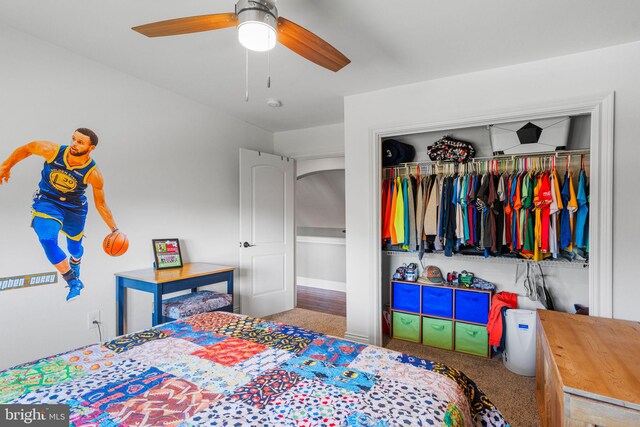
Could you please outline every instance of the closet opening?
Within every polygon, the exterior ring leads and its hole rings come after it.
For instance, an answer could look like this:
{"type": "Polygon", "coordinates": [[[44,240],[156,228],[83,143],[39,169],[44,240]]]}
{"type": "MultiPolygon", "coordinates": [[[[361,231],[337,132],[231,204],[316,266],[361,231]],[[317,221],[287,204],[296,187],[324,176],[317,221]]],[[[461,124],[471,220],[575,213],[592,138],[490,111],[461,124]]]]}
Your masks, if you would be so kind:
{"type": "MultiPolygon", "coordinates": [[[[383,313],[389,311],[391,295],[390,285],[396,270],[404,264],[417,263],[419,276],[423,274],[423,266],[436,265],[446,278],[448,272],[471,271],[476,276],[495,284],[498,292],[504,290],[521,295],[518,300],[528,300],[526,282],[531,280],[533,268],[542,273],[555,309],[573,313],[575,304],[590,306],[592,315],[612,317],[612,266],[610,233],[612,216],[610,201],[612,180],[613,124],[613,93],[607,97],[562,106],[534,108],[513,114],[503,113],[477,118],[440,122],[431,126],[418,126],[374,131],[372,135],[379,145],[374,151],[379,162],[378,177],[374,176],[378,204],[374,207],[379,213],[377,251],[372,254],[380,269],[378,273],[377,311],[372,314],[372,341],[384,345],[388,337],[383,313]],[[476,150],[475,164],[462,166],[461,173],[510,173],[532,169],[539,173],[555,168],[562,184],[568,163],[574,179],[573,186],[577,197],[580,175],[583,171],[589,181],[586,190],[589,224],[585,229],[587,253],[578,254],[572,259],[548,259],[546,253],[541,261],[531,261],[513,253],[478,252],[467,255],[458,252],[456,245],[450,255],[429,247],[420,263],[418,258],[419,246],[413,251],[393,245],[382,246],[384,212],[382,205],[384,180],[403,172],[409,175],[427,172],[458,174],[458,167],[431,161],[426,148],[444,136],[471,142],[476,150]],[[571,122],[563,152],[540,152],[494,153],[490,125],[558,118],[568,116],[571,122]],[[417,153],[411,164],[395,165],[393,172],[382,167],[383,152],[380,143],[390,138],[412,145],[417,153]]],[[[525,308],[536,308],[540,301],[532,301],[533,305],[525,308]]]]}
{"type": "MultiPolygon", "coordinates": [[[[395,136],[391,139],[411,147],[416,154],[412,160],[382,167],[382,248],[383,252],[382,291],[385,321],[393,322],[389,317],[410,316],[411,311],[404,313],[400,285],[395,285],[396,296],[393,303],[390,285],[395,280],[414,282],[431,266],[437,267],[449,285],[459,284],[460,271],[471,280],[486,288],[493,285],[494,291],[518,294],[518,307],[545,308],[574,313],[576,307],[589,307],[588,254],[589,136],[590,118],[587,114],[534,121],[525,121],[417,134],[395,136]]],[[[382,140],[382,149],[393,146],[388,137],[382,140]]],[[[421,292],[436,292],[428,288],[421,292]]],[[[437,317],[425,317],[429,322],[437,317]]]]}
{"type": "Polygon", "coordinates": [[[296,307],[335,315],[346,316],[346,277],[345,181],[344,158],[329,159],[301,160],[297,162],[297,178],[295,194],[296,242],[296,307]]]}

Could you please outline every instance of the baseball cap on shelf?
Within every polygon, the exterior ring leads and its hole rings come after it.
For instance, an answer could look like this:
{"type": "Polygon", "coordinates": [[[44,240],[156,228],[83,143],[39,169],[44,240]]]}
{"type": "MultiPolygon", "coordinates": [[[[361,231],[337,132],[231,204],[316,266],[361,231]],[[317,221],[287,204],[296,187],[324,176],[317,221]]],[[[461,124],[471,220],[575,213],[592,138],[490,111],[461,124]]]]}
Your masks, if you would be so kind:
{"type": "Polygon", "coordinates": [[[437,267],[431,265],[426,267],[424,271],[422,276],[418,280],[418,282],[428,284],[443,284],[444,281],[441,270],[437,267]]]}

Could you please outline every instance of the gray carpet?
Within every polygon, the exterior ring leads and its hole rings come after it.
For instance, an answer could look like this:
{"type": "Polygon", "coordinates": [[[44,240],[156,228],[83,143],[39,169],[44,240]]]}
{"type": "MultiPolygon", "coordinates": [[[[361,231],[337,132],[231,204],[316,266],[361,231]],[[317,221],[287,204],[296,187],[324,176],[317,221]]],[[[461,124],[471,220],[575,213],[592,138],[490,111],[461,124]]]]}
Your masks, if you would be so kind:
{"type": "MultiPolygon", "coordinates": [[[[513,427],[527,427],[539,425],[539,418],[535,400],[535,378],[516,375],[505,368],[500,357],[487,359],[446,350],[428,347],[399,340],[392,339],[384,346],[390,349],[443,363],[464,373],[471,378],[498,408],[513,427]]],[[[297,326],[334,336],[343,337],[346,330],[346,321],[345,317],[296,308],[296,309],[266,317],[267,319],[297,326]]]]}

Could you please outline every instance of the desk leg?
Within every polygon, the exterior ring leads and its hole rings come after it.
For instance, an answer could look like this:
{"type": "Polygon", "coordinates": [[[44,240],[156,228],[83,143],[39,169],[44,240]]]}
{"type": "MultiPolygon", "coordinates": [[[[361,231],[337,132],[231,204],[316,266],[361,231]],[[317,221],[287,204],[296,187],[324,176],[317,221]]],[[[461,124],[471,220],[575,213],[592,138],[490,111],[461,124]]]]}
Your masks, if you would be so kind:
{"type": "Polygon", "coordinates": [[[234,276],[234,272],[233,270],[228,272],[227,285],[227,294],[229,294],[232,296],[230,313],[233,313],[235,308],[234,303],[234,282],[233,284],[234,276]]]}
{"type": "Polygon", "coordinates": [[[163,291],[162,286],[160,283],[154,290],[154,311],[152,319],[152,326],[156,326],[162,323],[162,299],[163,291]]]}
{"type": "Polygon", "coordinates": [[[121,278],[116,278],[116,289],[117,311],[117,335],[119,336],[124,334],[124,316],[125,304],[124,300],[126,291],[124,287],[121,282],[121,278]]]}

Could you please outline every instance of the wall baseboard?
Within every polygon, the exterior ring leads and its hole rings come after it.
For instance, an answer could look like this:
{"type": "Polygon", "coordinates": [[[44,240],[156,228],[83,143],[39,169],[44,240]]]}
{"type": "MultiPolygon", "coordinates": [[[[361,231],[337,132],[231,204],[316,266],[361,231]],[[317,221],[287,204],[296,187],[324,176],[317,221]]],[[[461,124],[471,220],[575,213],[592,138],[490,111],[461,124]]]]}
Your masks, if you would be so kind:
{"type": "Polygon", "coordinates": [[[350,341],[351,341],[364,344],[370,344],[369,339],[369,337],[357,334],[349,333],[351,332],[346,332],[344,336],[344,338],[350,341]]]}
{"type": "Polygon", "coordinates": [[[322,289],[341,292],[346,292],[346,283],[342,282],[320,279],[297,276],[296,279],[296,286],[301,286],[322,289]]]}

